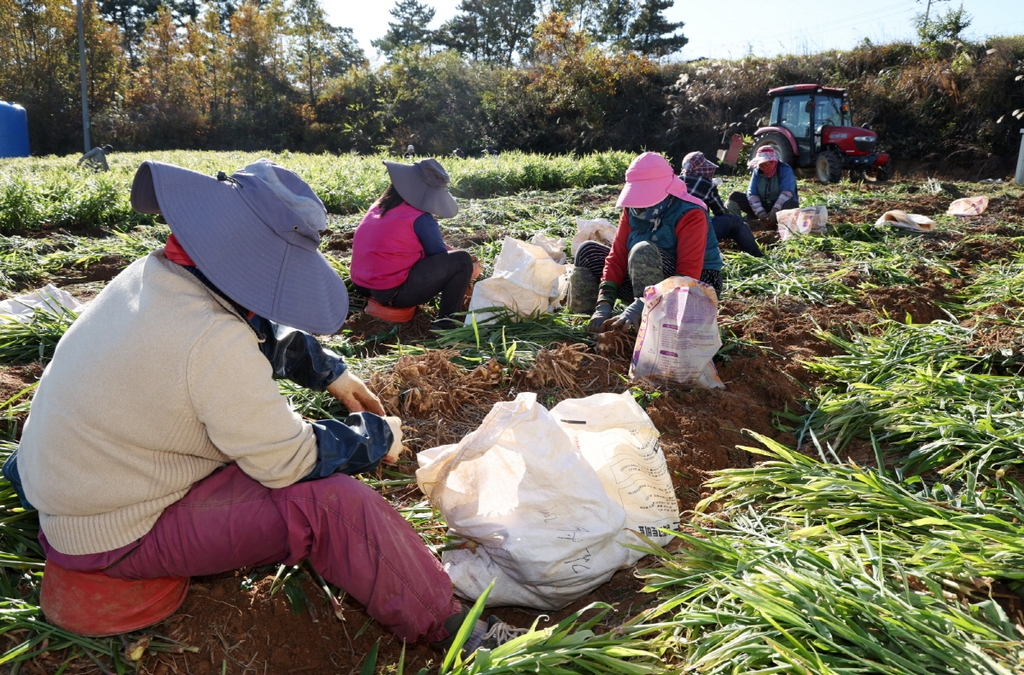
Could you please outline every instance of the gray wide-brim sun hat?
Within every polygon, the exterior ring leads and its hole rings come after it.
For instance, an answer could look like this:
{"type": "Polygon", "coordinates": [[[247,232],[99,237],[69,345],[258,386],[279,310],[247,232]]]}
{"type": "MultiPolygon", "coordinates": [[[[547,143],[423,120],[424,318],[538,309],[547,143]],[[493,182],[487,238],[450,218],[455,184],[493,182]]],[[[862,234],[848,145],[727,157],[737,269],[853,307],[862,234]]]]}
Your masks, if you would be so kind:
{"type": "Polygon", "coordinates": [[[392,183],[403,200],[415,208],[432,214],[438,218],[451,218],[458,214],[458,205],[447,189],[450,179],[448,174],[436,159],[428,158],[410,165],[396,162],[384,161],[392,183]]]}
{"type": "Polygon", "coordinates": [[[319,251],[320,232],[326,229],[326,208],[308,185],[295,173],[262,158],[227,177],[222,173],[216,178],[177,166],[154,161],[143,162],[134,178],[131,191],[131,206],[140,213],[162,214],[178,241],[201,272],[229,298],[254,313],[281,324],[314,333],[329,334],[339,331],[347,316],[349,301],[345,283],[319,251]]]}

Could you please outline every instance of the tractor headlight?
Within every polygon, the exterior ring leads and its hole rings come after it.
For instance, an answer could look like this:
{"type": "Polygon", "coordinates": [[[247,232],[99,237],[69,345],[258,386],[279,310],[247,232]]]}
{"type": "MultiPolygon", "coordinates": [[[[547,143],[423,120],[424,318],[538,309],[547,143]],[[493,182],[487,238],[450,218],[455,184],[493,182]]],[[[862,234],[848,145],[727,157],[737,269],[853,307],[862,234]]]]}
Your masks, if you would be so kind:
{"type": "Polygon", "coordinates": [[[853,141],[866,142],[871,142],[875,141],[876,137],[874,136],[855,136],[853,141]]]}

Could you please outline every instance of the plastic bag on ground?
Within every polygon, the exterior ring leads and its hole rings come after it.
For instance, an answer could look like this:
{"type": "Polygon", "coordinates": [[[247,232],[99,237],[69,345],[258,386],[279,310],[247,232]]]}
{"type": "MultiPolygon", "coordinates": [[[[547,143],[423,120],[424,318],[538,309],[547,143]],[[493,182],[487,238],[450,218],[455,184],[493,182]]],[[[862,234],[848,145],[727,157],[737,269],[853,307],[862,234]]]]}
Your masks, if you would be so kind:
{"type": "Polygon", "coordinates": [[[554,261],[543,247],[506,237],[503,241],[501,252],[495,261],[492,277],[475,282],[465,323],[470,324],[475,320],[480,323],[489,319],[493,314],[481,310],[497,306],[506,307],[524,316],[552,311],[552,303],[561,295],[560,280],[565,270],[565,266],[554,261]]]}
{"type": "Polygon", "coordinates": [[[883,226],[887,225],[915,232],[925,233],[933,231],[936,225],[934,221],[926,216],[915,214],[909,214],[901,210],[891,210],[884,213],[875,223],[876,226],[883,226]]]}
{"type": "Polygon", "coordinates": [[[48,284],[40,289],[0,302],[0,324],[15,321],[23,324],[31,321],[36,311],[41,310],[60,315],[64,310],[79,312],[84,308],[84,304],[79,302],[67,292],[52,285],[48,284]]]}
{"type": "Polygon", "coordinates": [[[617,228],[618,227],[602,217],[594,220],[587,220],[576,218],[577,232],[574,236],[571,242],[571,252],[574,257],[577,250],[585,241],[596,241],[610,247],[613,243],[617,228]]]}
{"type": "Polygon", "coordinates": [[[452,535],[466,539],[467,546],[442,552],[442,561],[459,595],[473,601],[495,580],[487,606],[512,605],[549,610],[560,609],[608,580],[616,570],[633,565],[643,554],[622,544],[643,545],[637,532],[664,546],[671,538],[658,530],[678,528],[679,515],[673,487],[653,424],[629,394],[600,394],[583,399],[563,401],[550,412],[536,402],[536,393],[521,393],[514,401],[497,403],[479,427],[456,445],[440,446],[420,453],[417,481],[434,506],[442,512],[452,535]]]}
{"type": "Polygon", "coordinates": [[[781,210],[777,214],[778,232],[781,240],[786,240],[794,236],[800,236],[810,234],[819,234],[826,231],[827,221],[827,208],[823,205],[818,205],[801,208],[781,210]]]}
{"type": "Polygon", "coordinates": [[[714,288],[687,277],[673,276],[645,290],[645,304],[628,375],[633,379],[647,378],[656,382],[663,381],[708,388],[725,388],[711,359],[722,345],[717,320],[717,298],[714,288]]]}
{"type": "Polygon", "coordinates": [[[986,210],[990,199],[986,196],[978,196],[976,197],[967,197],[954,200],[948,208],[947,213],[959,217],[970,217],[980,215],[986,210]]]}

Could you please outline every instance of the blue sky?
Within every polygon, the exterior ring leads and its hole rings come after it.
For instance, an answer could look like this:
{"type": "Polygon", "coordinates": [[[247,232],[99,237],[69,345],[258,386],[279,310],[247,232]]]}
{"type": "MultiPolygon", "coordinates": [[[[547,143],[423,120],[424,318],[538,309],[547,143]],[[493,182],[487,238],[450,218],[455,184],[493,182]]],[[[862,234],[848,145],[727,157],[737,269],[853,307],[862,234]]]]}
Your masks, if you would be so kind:
{"type": "MultiPolygon", "coordinates": [[[[721,58],[738,58],[748,54],[768,56],[784,53],[801,54],[853,47],[865,38],[877,43],[914,39],[913,16],[924,11],[927,0],[857,0],[853,2],[837,2],[831,0],[720,0],[677,0],[666,16],[672,21],[685,23],[682,32],[691,40],[677,57],[688,60],[700,57],[721,58]]],[[[375,60],[376,52],[369,43],[386,32],[394,0],[322,0],[333,24],[350,27],[371,61],[375,60]]],[[[1024,34],[1024,0],[963,0],[964,9],[974,18],[966,36],[975,39],[983,39],[991,36],[1024,34]]],[[[460,0],[419,0],[436,9],[433,29],[456,14],[460,0]]],[[[944,2],[933,0],[932,10],[941,12],[961,4],[955,0],[944,2]]]]}

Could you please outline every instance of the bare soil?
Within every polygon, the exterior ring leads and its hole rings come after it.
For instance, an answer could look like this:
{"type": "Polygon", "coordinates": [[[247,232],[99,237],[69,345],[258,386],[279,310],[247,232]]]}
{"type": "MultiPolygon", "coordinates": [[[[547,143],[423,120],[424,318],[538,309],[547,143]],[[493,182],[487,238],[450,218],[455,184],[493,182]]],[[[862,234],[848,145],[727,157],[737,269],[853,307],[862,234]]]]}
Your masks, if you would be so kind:
{"type": "MultiPolygon", "coordinates": [[[[743,342],[715,358],[725,389],[698,391],[638,385],[637,394],[659,431],[681,511],[690,510],[702,496],[701,486],[710,471],[751,465],[755,457],[736,446],[755,444],[746,433],[752,431],[791,445],[795,440],[776,416],[780,411],[803,411],[801,400],[818,382],[803,366],[808,359],[835,353],[816,333],[869,326],[886,316],[923,322],[947,318],[939,306],[955,291],[959,279],[939,277],[915,285],[866,290],[856,302],[822,306],[781,298],[770,301],[727,300],[720,307],[720,324],[743,342]]],[[[218,578],[195,579],[184,605],[158,630],[198,650],[194,653],[145,655],[139,673],[207,675],[222,673],[345,675],[356,672],[373,643],[380,642],[379,663],[396,664],[404,646],[374,622],[354,602],[343,600],[343,619],[337,619],[320,590],[307,582],[306,595],[313,603],[296,615],[282,593],[269,594],[272,570],[242,570],[218,578]]],[[[519,391],[535,391],[544,403],[605,391],[624,391],[631,336],[611,336],[597,350],[580,345],[551,345],[530,371],[509,374],[494,362],[469,371],[452,364],[451,354],[440,350],[401,360],[391,372],[374,374],[371,385],[391,412],[402,415],[412,451],[454,442],[477,426],[496,401],[513,399],[519,391]]],[[[609,602],[617,610],[607,618],[609,628],[654,602],[632,570],[624,570],[592,594],[546,619],[553,622],[595,601],[609,602]]],[[[428,335],[430,317],[420,311],[411,323],[394,326],[355,312],[346,326],[354,340],[374,338],[383,344],[414,343],[428,335]]],[[[962,242],[938,241],[948,261],[967,269],[982,260],[1012,257],[1017,247],[966,239],[962,242]]],[[[1018,200],[995,200],[977,229],[1019,237],[1024,210],[1018,200]]],[[[38,365],[0,370],[0,397],[9,396],[40,376],[38,365]]],[[[442,654],[425,645],[409,645],[404,659],[407,673],[437,664],[442,654]]],[[[949,198],[917,194],[906,205],[907,210],[928,213],[943,212],[949,198]]],[[[528,625],[538,618],[538,612],[500,607],[495,613],[516,625],[528,625]]],[[[25,664],[22,673],[52,673],[62,660],[53,655],[25,664]]],[[[887,208],[879,201],[840,216],[859,223],[887,208]]],[[[395,503],[421,500],[422,496],[414,485],[386,494],[395,503]]],[[[91,663],[78,660],[65,673],[96,672],[91,663]]],[[[870,449],[854,444],[847,451],[858,461],[870,456],[870,449]]],[[[397,470],[412,475],[417,465],[410,456],[397,464],[397,470]]],[[[991,342],[1020,340],[1021,336],[992,333],[991,342]]],[[[344,251],[349,243],[342,238],[336,248],[344,251]]],[[[758,235],[767,243],[771,233],[758,235]]]]}

